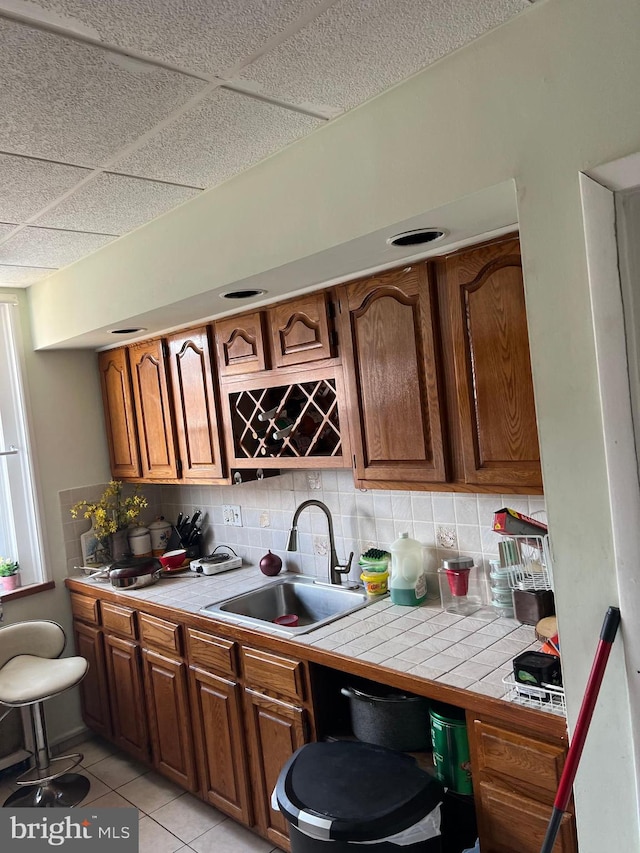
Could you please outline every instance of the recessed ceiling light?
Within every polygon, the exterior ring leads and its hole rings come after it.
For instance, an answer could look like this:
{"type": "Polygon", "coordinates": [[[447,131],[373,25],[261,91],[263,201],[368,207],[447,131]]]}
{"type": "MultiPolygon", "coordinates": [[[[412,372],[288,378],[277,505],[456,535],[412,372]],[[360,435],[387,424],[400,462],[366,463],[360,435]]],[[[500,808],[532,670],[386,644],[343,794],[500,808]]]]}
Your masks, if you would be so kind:
{"type": "Polygon", "coordinates": [[[244,290],[230,291],[219,295],[226,299],[234,299],[238,300],[251,298],[265,294],[268,291],[261,289],[248,289],[244,290]]]}
{"type": "Polygon", "coordinates": [[[116,329],[110,330],[110,333],[116,335],[134,334],[135,333],[147,331],[147,329],[143,327],[136,327],[134,328],[128,328],[116,329]]]}
{"type": "Polygon", "coordinates": [[[441,239],[448,233],[444,229],[425,228],[421,228],[399,233],[387,239],[388,244],[401,247],[421,245],[441,239]]]}

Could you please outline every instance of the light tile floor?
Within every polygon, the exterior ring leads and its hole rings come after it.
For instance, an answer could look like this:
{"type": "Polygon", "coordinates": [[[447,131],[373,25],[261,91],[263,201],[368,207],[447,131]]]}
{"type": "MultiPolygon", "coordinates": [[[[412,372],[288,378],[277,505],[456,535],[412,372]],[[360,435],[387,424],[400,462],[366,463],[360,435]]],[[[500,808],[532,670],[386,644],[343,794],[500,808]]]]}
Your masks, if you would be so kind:
{"type": "MultiPolygon", "coordinates": [[[[279,853],[279,849],[251,832],[225,815],[117,750],[107,742],[98,738],[93,738],[69,750],[84,753],[81,772],[92,782],[89,793],[81,805],[92,805],[96,807],[137,807],[139,814],[139,853],[263,853],[279,853]]],[[[0,779],[0,804],[4,801],[16,787],[9,776],[0,779]]]]}

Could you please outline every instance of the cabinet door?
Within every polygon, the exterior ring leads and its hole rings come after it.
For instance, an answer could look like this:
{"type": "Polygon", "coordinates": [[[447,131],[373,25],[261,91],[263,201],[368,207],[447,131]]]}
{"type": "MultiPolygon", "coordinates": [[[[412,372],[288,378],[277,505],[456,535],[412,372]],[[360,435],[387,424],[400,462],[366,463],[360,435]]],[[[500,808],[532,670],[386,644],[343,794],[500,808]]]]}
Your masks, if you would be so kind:
{"type": "Polygon", "coordinates": [[[129,347],[134,398],[139,437],[142,476],[146,479],[175,479],[178,475],[174,439],[174,435],[161,340],[153,340],[129,347]]]}
{"type": "Polygon", "coordinates": [[[216,321],[214,325],[219,375],[224,376],[232,376],[260,372],[267,368],[265,341],[263,329],[263,316],[261,311],[236,317],[232,317],[216,321]]]}
{"type": "Polygon", "coordinates": [[[146,723],[145,700],[141,670],[139,645],[131,641],[105,634],[105,652],[112,716],[113,739],[117,745],[137,759],[147,762],[149,758],[148,732],[146,723]]]}
{"type": "Polygon", "coordinates": [[[253,771],[252,778],[257,827],[264,836],[285,849],[289,849],[288,823],[281,813],[272,809],[270,802],[272,793],[283,765],[294,752],[307,741],[306,715],[304,709],[278,702],[250,689],[245,689],[247,726],[253,771]]]}
{"type": "Polygon", "coordinates": [[[204,327],[168,337],[167,342],[176,427],[182,477],[188,481],[220,479],[224,477],[217,402],[212,371],[212,354],[208,329],[204,327]]]}
{"type": "Polygon", "coordinates": [[[193,726],[202,787],[202,794],[209,803],[235,819],[247,825],[251,824],[250,790],[246,762],[246,752],[242,724],[241,689],[234,681],[191,667],[190,674],[190,683],[193,713],[193,726]]]}
{"type": "Polygon", "coordinates": [[[288,365],[300,365],[326,359],[332,356],[328,311],[328,300],[326,292],[319,292],[278,304],[268,310],[268,321],[270,328],[273,349],[274,367],[280,367],[288,365]]]}
{"type": "Polygon", "coordinates": [[[423,264],[372,277],[346,285],[339,289],[340,336],[347,378],[349,417],[354,447],[356,479],[364,483],[368,481],[393,482],[400,484],[444,482],[446,474],[441,417],[441,407],[436,374],[436,353],[434,337],[434,309],[427,267],[423,264]]]}
{"type": "Polygon", "coordinates": [[[191,717],[188,700],[187,669],[184,663],[143,648],[142,652],[147,710],[150,732],[152,758],[155,768],[176,783],[193,792],[197,791],[197,780],[192,737],[188,722],[191,717]]]}
{"type": "Polygon", "coordinates": [[[98,359],[111,471],[114,479],[121,479],[139,477],[141,472],[137,431],[132,395],[127,350],[122,348],[100,353],[98,359]]]}
{"type": "Polygon", "coordinates": [[[103,631],[74,619],[75,650],[77,654],[85,658],[89,665],[86,676],[80,683],[81,704],[83,720],[93,730],[106,737],[111,737],[111,722],[109,708],[109,694],[105,662],[103,631]]]}
{"type": "Polygon", "coordinates": [[[542,483],[521,261],[518,240],[509,240],[454,254],[445,260],[446,284],[443,334],[448,338],[453,354],[464,480],[468,485],[510,486],[540,490],[542,483]]]}
{"type": "MultiPolygon", "coordinates": [[[[482,853],[539,853],[545,836],[552,808],[506,788],[496,783],[482,781],[479,786],[473,786],[479,823],[482,853]]],[[[563,815],[553,853],[576,853],[577,849],[574,822],[571,815],[563,815]]]]}

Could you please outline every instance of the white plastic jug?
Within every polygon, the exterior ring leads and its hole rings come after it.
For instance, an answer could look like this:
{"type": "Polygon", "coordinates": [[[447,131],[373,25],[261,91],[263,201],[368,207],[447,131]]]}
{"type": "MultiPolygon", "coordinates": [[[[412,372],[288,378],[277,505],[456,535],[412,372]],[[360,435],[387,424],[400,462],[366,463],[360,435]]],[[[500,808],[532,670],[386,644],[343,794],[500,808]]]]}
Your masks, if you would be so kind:
{"type": "Polygon", "coordinates": [[[401,605],[414,606],[421,604],[425,600],[427,593],[426,578],[423,562],[423,551],[421,543],[409,537],[407,532],[399,533],[399,538],[390,546],[391,558],[391,573],[389,582],[390,596],[393,603],[401,605]]]}

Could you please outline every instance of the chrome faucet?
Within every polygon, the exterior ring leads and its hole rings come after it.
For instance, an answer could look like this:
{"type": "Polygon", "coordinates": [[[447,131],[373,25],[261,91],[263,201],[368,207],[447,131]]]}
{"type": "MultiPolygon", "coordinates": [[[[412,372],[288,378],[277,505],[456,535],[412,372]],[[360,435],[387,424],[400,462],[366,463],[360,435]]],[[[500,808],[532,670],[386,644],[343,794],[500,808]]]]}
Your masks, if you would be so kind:
{"type": "Polygon", "coordinates": [[[299,516],[304,509],[310,506],[314,506],[320,509],[325,514],[328,524],[330,552],[329,555],[329,578],[331,584],[342,585],[341,575],[348,575],[351,567],[351,563],[353,556],[353,552],[350,553],[346,564],[340,564],[337,557],[332,518],[328,507],[323,503],[314,499],[303,501],[296,509],[294,514],[287,544],[287,551],[297,551],[297,524],[299,516]]]}

